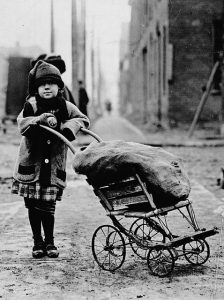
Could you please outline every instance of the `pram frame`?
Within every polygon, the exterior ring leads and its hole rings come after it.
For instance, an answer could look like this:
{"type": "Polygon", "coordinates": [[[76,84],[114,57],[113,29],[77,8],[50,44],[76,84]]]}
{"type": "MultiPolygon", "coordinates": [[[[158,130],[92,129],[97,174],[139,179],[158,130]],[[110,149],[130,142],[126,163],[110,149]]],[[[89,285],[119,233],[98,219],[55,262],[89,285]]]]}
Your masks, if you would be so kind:
{"type": "MultiPolygon", "coordinates": [[[[195,216],[191,201],[188,199],[178,202],[174,205],[168,206],[169,207],[157,208],[157,207],[153,200],[153,196],[147,191],[145,183],[143,182],[138,174],[133,174],[141,189],[151,208],[147,211],[134,211],[129,207],[119,209],[119,204],[116,210],[105,195],[105,190],[110,188],[112,186],[116,186],[116,183],[112,182],[105,186],[94,186],[88,178],[87,182],[93,186],[94,192],[100,200],[100,202],[106,211],[107,216],[111,219],[114,226],[128,238],[129,242],[124,245],[130,244],[134,252],[138,255],[135,250],[132,246],[134,242],[138,247],[144,249],[148,248],[147,262],[149,267],[153,274],[162,277],[171,274],[174,267],[175,261],[178,257],[183,256],[185,257],[187,261],[193,264],[200,265],[206,262],[209,257],[210,253],[209,245],[204,239],[217,233],[218,233],[217,227],[209,230],[200,229],[195,216]],[[130,230],[127,230],[116,217],[122,216],[126,218],[138,218],[140,220],[145,220],[150,227],[152,220],[151,218],[156,217],[159,222],[153,225],[155,230],[163,234],[168,240],[164,242],[147,241],[147,244],[143,241],[130,230]],[[160,216],[165,215],[174,210],[178,210],[192,227],[194,232],[180,237],[175,237],[166,225],[161,223],[160,216]],[[169,265],[167,268],[167,262],[164,270],[158,270],[150,265],[152,260],[151,256],[153,251],[157,251],[159,254],[166,252],[164,260],[167,260],[167,255],[169,258],[169,265]],[[186,245],[192,243],[193,241],[197,243],[196,248],[202,248],[202,250],[186,250],[186,245]],[[179,252],[175,249],[183,245],[183,251],[179,252]],[[187,214],[184,213],[179,209],[186,208],[187,214]],[[205,251],[205,258],[199,251],[205,251]],[[195,258],[191,261],[191,256],[196,256],[196,263],[195,258]],[[198,260],[197,255],[200,259],[198,260]]],[[[98,260],[93,246],[92,250],[95,259],[101,268],[105,270],[113,271],[117,269],[117,264],[113,268],[102,265],[98,260]]],[[[120,203],[122,206],[122,198],[120,198],[120,203]]],[[[154,253],[156,259],[158,255],[154,253]]],[[[139,255],[142,259],[146,258],[139,255]]],[[[124,199],[128,195],[124,195],[124,199]]],[[[155,261],[152,262],[155,266],[155,261]]],[[[117,183],[119,186],[120,182],[117,183]]]]}

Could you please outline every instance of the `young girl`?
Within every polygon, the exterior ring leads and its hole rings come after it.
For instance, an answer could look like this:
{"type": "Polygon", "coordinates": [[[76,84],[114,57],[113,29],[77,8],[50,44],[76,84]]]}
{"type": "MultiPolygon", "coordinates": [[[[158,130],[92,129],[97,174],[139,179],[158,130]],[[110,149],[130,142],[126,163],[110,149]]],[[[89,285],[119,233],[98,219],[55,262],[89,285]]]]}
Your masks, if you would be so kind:
{"type": "Polygon", "coordinates": [[[13,176],[12,193],[18,194],[24,197],[25,205],[28,210],[28,214],[34,241],[34,245],[32,253],[34,258],[40,258],[46,255],[50,257],[58,257],[59,253],[54,243],[54,229],[56,200],[61,200],[63,191],[66,186],[66,174],[65,170],[66,166],[67,147],[61,140],[38,125],[41,124],[51,127],[61,132],[67,138],[72,141],[81,127],[89,127],[89,121],[87,117],[79,111],[77,107],[63,98],[61,92],[64,86],[59,70],[54,66],[39,60],[29,74],[29,93],[36,96],[31,97],[26,101],[23,109],[17,119],[19,131],[23,137],[22,138],[13,176]],[[42,226],[45,238],[43,241],[42,232],[42,226]]]}

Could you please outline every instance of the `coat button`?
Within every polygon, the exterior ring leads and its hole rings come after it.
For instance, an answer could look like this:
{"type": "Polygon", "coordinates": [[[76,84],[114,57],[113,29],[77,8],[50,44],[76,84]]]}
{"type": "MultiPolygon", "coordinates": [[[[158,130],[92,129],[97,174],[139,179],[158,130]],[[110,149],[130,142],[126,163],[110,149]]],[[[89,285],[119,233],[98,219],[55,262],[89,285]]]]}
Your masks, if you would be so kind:
{"type": "Polygon", "coordinates": [[[49,140],[47,140],[47,144],[51,144],[51,141],[49,140]]]}
{"type": "Polygon", "coordinates": [[[49,163],[49,159],[45,159],[44,161],[47,165],[49,163]]]}

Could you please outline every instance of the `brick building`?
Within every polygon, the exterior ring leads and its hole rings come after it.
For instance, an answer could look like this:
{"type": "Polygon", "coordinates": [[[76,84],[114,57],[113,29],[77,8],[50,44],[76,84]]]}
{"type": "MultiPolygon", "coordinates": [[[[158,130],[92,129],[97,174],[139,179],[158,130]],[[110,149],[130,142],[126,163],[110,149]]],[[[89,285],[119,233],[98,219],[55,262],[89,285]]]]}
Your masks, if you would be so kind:
{"type": "MultiPolygon", "coordinates": [[[[165,127],[168,125],[175,126],[182,123],[191,123],[201,98],[203,86],[207,83],[209,76],[222,48],[223,27],[222,23],[224,0],[190,0],[186,1],[180,0],[129,0],[132,10],[129,31],[129,48],[125,55],[123,50],[120,63],[121,79],[120,86],[121,112],[143,124],[147,123],[165,127]]],[[[220,120],[221,104],[221,94],[213,93],[209,97],[199,118],[200,123],[220,120]]],[[[219,90],[220,73],[216,73],[213,90],[219,90]]]]}
{"type": "MultiPolygon", "coordinates": [[[[169,1],[169,40],[173,47],[173,76],[169,88],[169,118],[172,124],[187,123],[191,122],[202,95],[202,87],[206,84],[215,61],[217,60],[218,54],[221,49],[221,42],[222,28],[221,21],[223,5],[223,0],[190,0],[186,1],[180,0],[169,1]]],[[[221,100],[221,96],[210,96],[200,116],[200,122],[205,122],[218,120],[219,116],[221,100]]],[[[214,88],[219,89],[219,76],[216,76],[214,88]]]]}
{"type": "Polygon", "coordinates": [[[129,48],[126,55],[122,55],[120,63],[121,81],[120,86],[121,106],[122,112],[134,120],[144,124],[149,123],[159,127],[161,126],[166,127],[168,122],[168,76],[168,30],[168,0],[132,0],[128,3],[131,5],[131,18],[129,30],[129,48]]]}

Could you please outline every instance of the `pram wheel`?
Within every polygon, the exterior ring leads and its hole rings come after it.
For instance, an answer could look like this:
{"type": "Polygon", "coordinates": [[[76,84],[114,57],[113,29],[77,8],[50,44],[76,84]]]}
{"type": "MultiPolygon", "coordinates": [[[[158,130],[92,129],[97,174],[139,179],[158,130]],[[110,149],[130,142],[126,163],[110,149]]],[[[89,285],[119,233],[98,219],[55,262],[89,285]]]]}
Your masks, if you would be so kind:
{"type": "Polygon", "coordinates": [[[126,253],[125,241],[121,233],[114,226],[108,225],[102,225],[97,228],[93,235],[92,240],[92,252],[95,260],[100,267],[104,270],[110,271],[114,271],[119,268],[120,268],[123,263],[125,259],[126,253]]]}
{"type": "Polygon", "coordinates": [[[147,263],[149,268],[153,275],[160,276],[158,277],[163,277],[167,276],[172,273],[174,266],[175,260],[172,251],[168,247],[165,247],[161,248],[151,248],[148,253],[147,259],[147,263]]]}
{"type": "Polygon", "coordinates": [[[208,259],[210,255],[210,248],[208,244],[205,240],[201,239],[197,239],[183,245],[183,253],[186,260],[190,263],[194,265],[201,265],[205,263],[208,259]]]}
{"type": "Polygon", "coordinates": [[[140,218],[136,220],[135,220],[131,226],[129,232],[133,234],[139,241],[138,243],[132,238],[130,236],[129,241],[133,252],[141,258],[146,260],[147,259],[147,255],[149,248],[149,243],[152,242],[165,242],[165,238],[166,234],[165,232],[160,226],[157,222],[152,219],[144,219],[140,218]]]}

